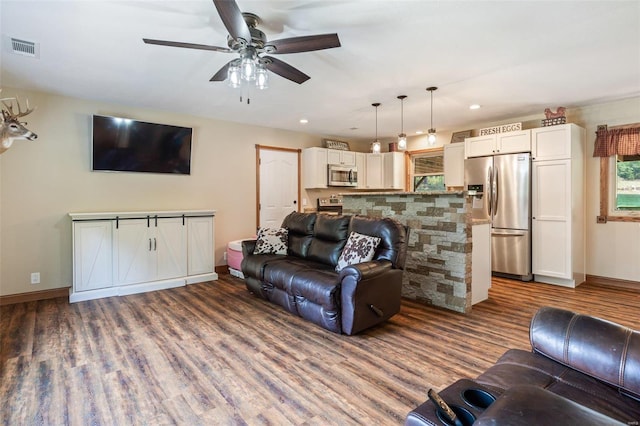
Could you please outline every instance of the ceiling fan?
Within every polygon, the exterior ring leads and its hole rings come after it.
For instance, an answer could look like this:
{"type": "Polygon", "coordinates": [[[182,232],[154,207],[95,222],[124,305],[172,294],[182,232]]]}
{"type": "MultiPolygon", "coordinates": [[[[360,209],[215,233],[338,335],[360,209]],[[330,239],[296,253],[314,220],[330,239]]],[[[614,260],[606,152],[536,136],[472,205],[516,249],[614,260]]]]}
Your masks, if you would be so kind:
{"type": "Polygon", "coordinates": [[[339,47],[341,46],[337,33],[296,37],[267,41],[265,34],[255,27],[262,21],[254,13],[242,13],[234,0],[212,0],[228,32],[227,41],[228,47],[224,47],[144,38],[143,41],[148,44],[187,48],[239,54],[239,58],[234,59],[225,64],[209,81],[224,81],[229,77],[233,86],[233,78],[238,78],[243,74],[233,74],[234,72],[245,73],[264,73],[268,70],[289,80],[301,84],[307,81],[310,77],[296,68],[268,54],[285,54],[305,52],[339,47]],[[249,66],[253,67],[252,71],[249,66]]]}

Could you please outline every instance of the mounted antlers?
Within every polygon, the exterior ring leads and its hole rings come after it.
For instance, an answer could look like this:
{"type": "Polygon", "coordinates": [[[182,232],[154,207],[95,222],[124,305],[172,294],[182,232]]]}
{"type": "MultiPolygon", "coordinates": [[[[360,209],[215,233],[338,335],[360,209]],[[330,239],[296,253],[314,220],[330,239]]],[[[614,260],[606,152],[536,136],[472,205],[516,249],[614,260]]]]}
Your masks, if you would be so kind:
{"type": "Polygon", "coordinates": [[[27,115],[34,111],[34,108],[30,108],[27,99],[26,104],[26,110],[22,111],[19,102],[17,98],[5,98],[0,100],[3,106],[1,113],[2,117],[2,121],[0,123],[0,155],[10,148],[14,140],[19,139],[35,140],[38,136],[25,127],[26,123],[21,123],[18,119],[27,115]],[[13,107],[13,102],[14,100],[17,107],[17,112],[14,112],[13,107]]]}

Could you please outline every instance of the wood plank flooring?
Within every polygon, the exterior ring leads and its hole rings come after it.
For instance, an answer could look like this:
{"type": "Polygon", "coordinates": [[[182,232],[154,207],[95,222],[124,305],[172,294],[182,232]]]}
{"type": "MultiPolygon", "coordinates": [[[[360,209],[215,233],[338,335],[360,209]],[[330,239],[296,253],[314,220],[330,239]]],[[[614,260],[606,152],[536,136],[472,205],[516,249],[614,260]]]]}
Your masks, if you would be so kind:
{"type": "Polygon", "coordinates": [[[556,306],[599,316],[640,330],[640,291],[585,284],[575,289],[494,279],[489,300],[476,305],[468,316],[404,300],[401,312],[385,324],[355,336],[340,336],[315,326],[249,294],[242,281],[222,273],[218,281],[150,293],[69,304],[67,297],[0,307],[0,420],[7,425],[143,425],[147,424],[230,425],[401,425],[407,413],[424,400],[429,387],[440,389],[462,377],[474,377],[490,366],[508,348],[529,349],[528,327],[531,316],[542,305],[556,306]]]}

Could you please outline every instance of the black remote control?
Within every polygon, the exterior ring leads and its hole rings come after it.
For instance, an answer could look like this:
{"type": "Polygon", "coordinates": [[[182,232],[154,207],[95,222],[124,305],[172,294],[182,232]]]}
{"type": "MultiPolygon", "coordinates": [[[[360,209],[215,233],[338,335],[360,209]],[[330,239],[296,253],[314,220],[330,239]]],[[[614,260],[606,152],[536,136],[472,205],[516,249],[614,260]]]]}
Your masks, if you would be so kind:
{"type": "Polygon", "coordinates": [[[428,392],[428,396],[432,401],[436,407],[440,410],[442,415],[453,425],[457,425],[462,424],[458,420],[456,415],[451,408],[439,395],[435,390],[429,388],[428,392]]]}

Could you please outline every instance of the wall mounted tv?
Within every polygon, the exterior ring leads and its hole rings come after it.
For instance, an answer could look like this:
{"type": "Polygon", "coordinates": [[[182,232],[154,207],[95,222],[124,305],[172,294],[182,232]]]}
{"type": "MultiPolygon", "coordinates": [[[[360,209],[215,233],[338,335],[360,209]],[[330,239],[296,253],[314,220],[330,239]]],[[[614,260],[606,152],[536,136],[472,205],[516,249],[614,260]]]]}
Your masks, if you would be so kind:
{"type": "Polygon", "coordinates": [[[157,173],[190,174],[192,133],[192,128],[144,122],[123,118],[97,115],[93,115],[92,140],[92,171],[112,171],[157,173]]]}

